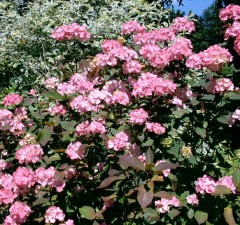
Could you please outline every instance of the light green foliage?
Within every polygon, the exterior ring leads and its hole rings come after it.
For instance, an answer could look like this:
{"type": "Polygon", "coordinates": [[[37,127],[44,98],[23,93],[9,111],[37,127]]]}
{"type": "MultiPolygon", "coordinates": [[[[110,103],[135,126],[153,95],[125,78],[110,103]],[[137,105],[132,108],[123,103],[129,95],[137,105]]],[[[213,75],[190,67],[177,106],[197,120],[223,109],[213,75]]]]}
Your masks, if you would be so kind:
{"type": "Polygon", "coordinates": [[[149,28],[153,28],[160,24],[163,24],[163,21],[167,22],[170,16],[170,12],[161,8],[161,0],[150,3],[140,0],[135,0],[131,1],[125,0],[120,1],[106,0],[100,0],[96,1],[86,0],[54,1],[42,0],[27,4],[29,9],[19,14],[16,9],[17,5],[8,1],[2,1],[0,4],[0,28],[1,32],[0,37],[0,74],[1,82],[0,86],[3,88],[8,86],[10,80],[18,84],[20,88],[29,89],[28,85],[31,87],[41,82],[42,79],[51,76],[55,76],[59,74],[59,69],[69,70],[70,75],[73,72],[71,67],[65,69],[64,64],[69,63],[72,59],[69,53],[74,47],[76,56],[78,54],[78,60],[87,56],[97,54],[100,42],[107,37],[108,39],[120,36],[120,27],[122,23],[131,20],[136,20],[141,23],[149,24],[149,28]],[[64,24],[68,24],[72,22],[77,22],[82,25],[85,24],[92,35],[92,41],[87,44],[82,44],[79,46],[73,46],[69,43],[59,43],[54,40],[52,40],[50,36],[54,28],[64,24]]]}

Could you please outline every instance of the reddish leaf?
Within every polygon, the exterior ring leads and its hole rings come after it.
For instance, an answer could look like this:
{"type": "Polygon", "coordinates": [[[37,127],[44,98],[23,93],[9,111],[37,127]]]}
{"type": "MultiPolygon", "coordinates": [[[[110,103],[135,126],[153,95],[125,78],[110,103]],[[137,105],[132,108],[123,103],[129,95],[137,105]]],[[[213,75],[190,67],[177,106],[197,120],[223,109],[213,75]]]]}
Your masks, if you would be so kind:
{"type": "Polygon", "coordinates": [[[167,192],[165,191],[161,191],[157,192],[153,195],[156,197],[170,199],[168,200],[172,199],[173,196],[167,192]]]}
{"type": "Polygon", "coordinates": [[[103,180],[98,188],[104,188],[108,187],[111,183],[117,180],[124,179],[125,178],[124,174],[123,176],[112,176],[108,177],[103,180]]]}
{"type": "Polygon", "coordinates": [[[152,164],[154,159],[154,155],[153,151],[149,148],[147,152],[146,153],[146,166],[148,164],[152,164]]]}
{"type": "Polygon", "coordinates": [[[228,206],[228,208],[227,206],[224,210],[224,216],[225,220],[228,224],[229,225],[236,225],[236,223],[233,216],[233,212],[232,208],[228,206]]]}
{"type": "Polygon", "coordinates": [[[127,155],[121,155],[123,156],[119,156],[119,162],[118,162],[120,166],[124,169],[128,169],[126,168],[131,167],[138,170],[145,171],[145,167],[142,161],[135,157],[127,155]]]}
{"type": "Polygon", "coordinates": [[[157,167],[156,165],[154,169],[156,171],[161,171],[169,169],[175,169],[179,167],[179,165],[177,164],[167,162],[163,162],[158,164],[157,163],[157,167]]]}
{"type": "Polygon", "coordinates": [[[139,187],[138,195],[137,197],[138,201],[142,208],[144,208],[150,204],[151,203],[154,196],[152,190],[149,190],[148,192],[143,188],[145,187],[141,187],[140,189],[139,187]]]}

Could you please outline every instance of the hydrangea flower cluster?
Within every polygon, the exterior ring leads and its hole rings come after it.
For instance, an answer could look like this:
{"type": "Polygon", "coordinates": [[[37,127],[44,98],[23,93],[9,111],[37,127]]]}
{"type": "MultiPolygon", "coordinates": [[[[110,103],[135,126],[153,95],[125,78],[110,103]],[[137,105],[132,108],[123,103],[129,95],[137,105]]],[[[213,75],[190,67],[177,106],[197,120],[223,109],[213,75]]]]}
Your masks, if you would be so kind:
{"type": "Polygon", "coordinates": [[[107,148],[110,149],[114,149],[115,151],[119,151],[124,149],[125,148],[129,145],[129,135],[122,131],[120,132],[119,132],[113,137],[109,139],[106,143],[107,148]]]}
{"type": "Polygon", "coordinates": [[[2,104],[5,106],[13,106],[21,103],[23,99],[21,95],[15,93],[11,93],[4,97],[2,104]]]}
{"type": "Polygon", "coordinates": [[[155,206],[160,213],[165,213],[170,211],[171,206],[178,207],[182,206],[181,205],[180,201],[174,196],[170,199],[165,198],[161,198],[161,200],[159,200],[155,201],[155,206]]]}
{"type": "Polygon", "coordinates": [[[79,124],[76,128],[76,134],[80,136],[85,136],[89,134],[104,134],[106,131],[105,125],[104,127],[105,121],[103,120],[94,120],[89,123],[89,121],[85,121],[79,124]]]}
{"type": "Polygon", "coordinates": [[[57,28],[52,32],[51,37],[56,40],[61,41],[66,40],[77,39],[81,41],[85,41],[89,40],[91,35],[90,34],[87,30],[85,26],[82,26],[76,23],[74,23],[67,25],[63,25],[57,28]]]}
{"type": "Polygon", "coordinates": [[[145,27],[140,25],[137,21],[129,21],[125,23],[124,23],[121,28],[121,31],[122,35],[128,35],[134,33],[143,33],[146,29],[145,27]]]}
{"type": "Polygon", "coordinates": [[[194,22],[185,17],[178,17],[174,19],[172,23],[171,27],[175,33],[184,32],[193,33],[191,32],[195,31],[195,26],[194,22]]]}
{"type": "Polygon", "coordinates": [[[55,206],[50,206],[46,211],[45,216],[44,214],[45,219],[45,223],[49,223],[53,224],[54,223],[58,221],[56,220],[63,222],[65,217],[65,215],[61,209],[59,207],[55,206]]]}
{"type": "Polygon", "coordinates": [[[78,141],[79,142],[71,143],[69,144],[66,150],[66,153],[72,160],[77,159],[83,159],[85,155],[85,147],[82,143],[78,141]]]}
{"type": "Polygon", "coordinates": [[[228,91],[233,91],[234,89],[234,84],[232,82],[229,78],[220,78],[218,79],[212,78],[209,83],[207,87],[206,86],[207,91],[214,94],[219,93],[224,93],[228,91]]]}
{"type": "Polygon", "coordinates": [[[186,66],[189,68],[194,69],[199,69],[205,67],[210,70],[213,71],[219,71],[223,65],[233,60],[233,58],[229,51],[228,50],[217,45],[212,45],[214,46],[211,46],[207,49],[203,51],[198,53],[199,54],[194,54],[189,57],[186,62],[186,66]]]}
{"type": "Polygon", "coordinates": [[[236,109],[231,115],[229,123],[230,128],[237,120],[240,121],[240,109],[236,109]]]}
{"type": "Polygon", "coordinates": [[[234,184],[233,183],[233,177],[231,176],[227,176],[220,178],[217,182],[211,177],[207,175],[204,175],[204,176],[197,179],[196,184],[196,189],[195,187],[196,192],[203,194],[206,193],[210,194],[214,192],[216,187],[217,186],[219,185],[228,187],[234,193],[236,193],[236,189],[237,190],[234,184]]]}

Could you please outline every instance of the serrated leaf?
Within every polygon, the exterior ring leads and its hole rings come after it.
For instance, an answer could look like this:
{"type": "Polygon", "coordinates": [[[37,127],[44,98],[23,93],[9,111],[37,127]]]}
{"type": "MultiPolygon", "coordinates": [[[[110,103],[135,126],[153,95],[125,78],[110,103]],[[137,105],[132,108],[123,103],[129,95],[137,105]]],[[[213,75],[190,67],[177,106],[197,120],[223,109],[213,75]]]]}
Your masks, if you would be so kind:
{"type": "Polygon", "coordinates": [[[227,124],[228,126],[230,119],[230,114],[228,115],[223,115],[217,118],[217,121],[223,124],[227,124]]]}
{"type": "Polygon", "coordinates": [[[240,100],[240,94],[232,94],[234,95],[230,95],[229,98],[231,100],[240,100]]]}
{"type": "Polygon", "coordinates": [[[143,215],[145,220],[146,220],[148,224],[155,224],[159,219],[159,215],[155,209],[149,208],[145,208],[143,209],[144,213],[143,215]]]}
{"type": "Polygon", "coordinates": [[[198,224],[202,224],[206,222],[208,218],[208,213],[203,212],[201,211],[197,211],[196,213],[195,211],[194,217],[196,220],[198,224]]]}
{"type": "Polygon", "coordinates": [[[157,164],[154,169],[154,171],[161,171],[169,169],[175,169],[179,167],[179,165],[177,164],[166,162],[162,162],[158,164],[157,164]]]}
{"type": "Polygon", "coordinates": [[[225,220],[228,224],[229,225],[234,225],[238,224],[236,223],[234,218],[233,215],[233,211],[231,207],[229,206],[224,209],[224,214],[223,212],[225,220]]]}
{"type": "Polygon", "coordinates": [[[200,99],[207,101],[213,101],[215,99],[215,95],[209,94],[205,95],[200,99]]]}
{"type": "Polygon", "coordinates": [[[212,196],[223,195],[227,195],[232,193],[231,189],[225,186],[219,185],[215,187],[215,191],[211,193],[212,196]]]}
{"type": "Polygon", "coordinates": [[[233,173],[233,182],[236,187],[239,187],[240,183],[240,170],[238,167],[233,173]]]}
{"type": "Polygon", "coordinates": [[[205,138],[206,137],[206,133],[205,129],[198,127],[195,129],[195,131],[200,137],[205,138]]]}
{"type": "Polygon", "coordinates": [[[124,169],[128,169],[126,168],[131,167],[138,170],[145,171],[145,167],[142,161],[139,159],[133,156],[125,155],[121,155],[123,156],[119,156],[119,162],[118,162],[120,166],[124,169]]]}
{"type": "Polygon", "coordinates": [[[90,220],[94,220],[96,216],[95,210],[91,207],[89,206],[84,206],[81,208],[79,208],[79,211],[83,218],[84,217],[86,219],[90,220]]]}
{"type": "Polygon", "coordinates": [[[59,93],[55,91],[51,91],[47,92],[43,92],[42,95],[44,97],[46,97],[50,99],[55,100],[61,101],[64,100],[64,97],[59,93]]]}
{"type": "Polygon", "coordinates": [[[185,114],[189,113],[189,110],[185,109],[179,109],[175,111],[174,110],[173,114],[176,118],[180,118],[185,114]]]}
{"type": "Polygon", "coordinates": [[[180,214],[180,211],[176,209],[173,209],[169,211],[168,215],[169,215],[171,219],[173,219],[180,214]]]}
{"type": "Polygon", "coordinates": [[[151,164],[152,163],[154,159],[154,155],[153,151],[149,148],[147,152],[146,153],[146,164],[151,164]]]}
{"type": "Polygon", "coordinates": [[[145,208],[146,207],[151,203],[154,196],[152,190],[150,190],[147,192],[144,188],[144,187],[140,188],[139,188],[138,192],[137,199],[142,208],[145,208]]]}
{"type": "Polygon", "coordinates": [[[104,188],[108,187],[111,183],[117,180],[120,180],[125,178],[124,174],[123,176],[111,176],[104,179],[101,183],[98,188],[104,188]]]}
{"type": "Polygon", "coordinates": [[[187,213],[189,219],[192,219],[194,216],[194,210],[193,209],[189,209],[187,213]]]}

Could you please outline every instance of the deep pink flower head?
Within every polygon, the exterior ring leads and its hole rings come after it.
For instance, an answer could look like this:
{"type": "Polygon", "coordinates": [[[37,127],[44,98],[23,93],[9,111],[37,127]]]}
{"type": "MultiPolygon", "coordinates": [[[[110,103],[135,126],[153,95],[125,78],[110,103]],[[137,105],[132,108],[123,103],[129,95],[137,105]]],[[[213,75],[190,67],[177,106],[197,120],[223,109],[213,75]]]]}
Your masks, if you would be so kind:
{"type": "Polygon", "coordinates": [[[185,17],[178,17],[174,19],[172,24],[171,27],[174,31],[176,33],[182,32],[186,32],[193,33],[191,32],[195,31],[195,27],[194,22],[185,17]]]}
{"type": "Polygon", "coordinates": [[[145,27],[140,25],[137,21],[131,21],[124,23],[121,28],[121,33],[124,35],[128,35],[134,33],[143,33],[146,29],[145,27]]]}
{"type": "Polygon", "coordinates": [[[125,148],[129,145],[129,137],[125,132],[121,131],[118,133],[114,136],[115,137],[109,139],[106,144],[108,149],[114,149],[115,151],[119,151],[124,149],[125,148]]]}
{"type": "Polygon", "coordinates": [[[85,41],[89,40],[91,35],[90,34],[87,30],[85,26],[82,26],[76,23],[74,23],[67,25],[63,25],[55,29],[51,35],[52,38],[59,41],[66,40],[71,40],[75,38],[81,41],[85,41]]]}
{"type": "Polygon", "coordinates": [[[240,54],[240,34],[236,39],[234,43],[234,49],[239,56],[240,54]]]}
{"type": "Polygon", "coordinates": [[[3,104],[5,106],[11,106],[16,105],[22,102],[23,99],[21,95],[20,97],[20,95],[15,93],[11,93],[4,97],[2,105],[3,104]]]}
{"type": "Polygon", "coordinates": [[[229,4],[229,5],[222,9],[220,12],[219,16],[220,20],[224,21],[231,20],[229,19],[234,20],[239,20],[240,18],[240,6],[238,5],[229,4]]]}
{"type": "Polygon", "coordinates": [[[36,182],[40,184],[40,185],[44,187],[48,185],[51,187],[54,185],[55,180],[54,178],[55,174],[55,170],[53,166],[52,166],[47,169],[42,167],[40,167],[35,171],[36,177],[36,182]]]}
{"type": "Polygon", "coordinates": [[[29,188],[33,186],[34,186],[35,182],[35,174],[33,170],[29,168],[23,167],[18,167],[16,171],[13,173],[13,177],[15,182],[18,187],[23,188],[29,188]]]}
{"type": "Polygon", "coordinates": [[[10,215],[14,221],[18,224],[24,223],[28,220],[27,219],[32,212],[32,211],[29,206],[22,202],[15,202],[10,208],[9,210],[10,214],[10,215]]]}
{"type": "Polygon", "coordinates": [[[58,207],[54,206],[50,206],[46,211],[45,216],[44,214],[45,222],[46,223],[55,223],[57,220],[62,222],[63,221],[64,221],[65,216],[62,210],[58,207]]]}

